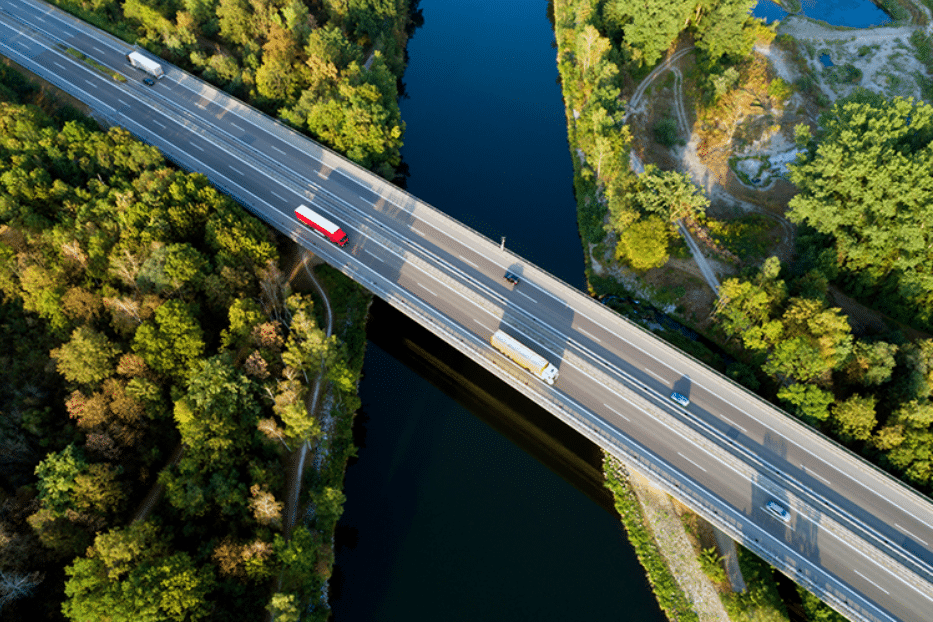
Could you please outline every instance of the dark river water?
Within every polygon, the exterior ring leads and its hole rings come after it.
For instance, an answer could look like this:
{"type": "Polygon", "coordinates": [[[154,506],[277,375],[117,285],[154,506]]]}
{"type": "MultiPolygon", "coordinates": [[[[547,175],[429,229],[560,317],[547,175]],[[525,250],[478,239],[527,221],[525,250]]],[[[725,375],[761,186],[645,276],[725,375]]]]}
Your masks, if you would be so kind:
{"type": "MultiPolygon", "coordinates": [[[[470,621],[665,620],[598,478],[599,454],[592,445],[378,300],[372,311],[361,395],[363,404],[356,431],[360,456],[347,467],[345,513],[339,524],[331,599],[335,621],[470,621]]],[[[425,25],[412,37],[402,113],[407,125],[403,156],[410,168],[408,191],[497,241],[502,235],[515,252],[579,288],[583,286],[583,258],[576,226],[571,164],[551,31],[545,0],[421,0],[425,25]]]]}
{"type": "MultiPolygon", "coordinates": [[[[812,19],[823,21],[832,25],[856,28],[862,28],[885,25],[892,21],[890,16],[871,0],[801,0],[801,14],[812,19]]],[[[765,19],[769,22],[782,19],[787,15],[787,11],[771,0],[760,0],[753,11],[753,15],[765,19]]]]}

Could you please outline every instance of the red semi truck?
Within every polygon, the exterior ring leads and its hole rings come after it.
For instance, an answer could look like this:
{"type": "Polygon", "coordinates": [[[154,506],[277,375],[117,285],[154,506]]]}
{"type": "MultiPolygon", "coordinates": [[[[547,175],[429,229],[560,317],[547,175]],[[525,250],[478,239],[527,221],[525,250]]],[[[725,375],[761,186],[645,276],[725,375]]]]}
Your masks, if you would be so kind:
{"type": "Polygon", "coordinates": [[[295,211],[297,219],[320,235],[332,242],[342,247],[346,245],[348,241],[348,236],[340,227],[320,214],[312,210],[305,205],[301,205],[295,211]]]}

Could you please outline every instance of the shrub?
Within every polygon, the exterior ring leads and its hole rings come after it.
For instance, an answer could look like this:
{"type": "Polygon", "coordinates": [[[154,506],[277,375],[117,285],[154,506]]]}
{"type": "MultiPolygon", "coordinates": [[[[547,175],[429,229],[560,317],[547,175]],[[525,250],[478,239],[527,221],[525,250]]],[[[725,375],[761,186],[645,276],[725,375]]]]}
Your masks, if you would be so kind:
{"type": "Polygon", "coordinates": [[[768,87],[768,94],[773,97],[781,101],[784,101],[790,97],[794,92],[794,86],[779,77],[771,82],[768,87]]]}
{"type": "Polygon", "coordinates": [[[655,124],[653,130],[655,139],[658,143],[667,147],[671,147],[679,141],[679,131],[675,119],[669,116],[665,116],[655,124]]]}

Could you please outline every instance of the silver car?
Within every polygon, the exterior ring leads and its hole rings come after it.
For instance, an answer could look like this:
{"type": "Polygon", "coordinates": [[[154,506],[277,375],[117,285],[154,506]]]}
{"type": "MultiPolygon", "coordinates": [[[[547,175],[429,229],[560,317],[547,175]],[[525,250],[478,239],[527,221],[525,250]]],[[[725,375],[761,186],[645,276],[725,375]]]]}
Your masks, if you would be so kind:
{"type": "Polygon", "coordinates": [[[788,522],[790,519],[790,514],[784,507],[773,500],[769,500],[766,504],[764,508],[767,512],[776,518],[784,522],[788,522]]]}

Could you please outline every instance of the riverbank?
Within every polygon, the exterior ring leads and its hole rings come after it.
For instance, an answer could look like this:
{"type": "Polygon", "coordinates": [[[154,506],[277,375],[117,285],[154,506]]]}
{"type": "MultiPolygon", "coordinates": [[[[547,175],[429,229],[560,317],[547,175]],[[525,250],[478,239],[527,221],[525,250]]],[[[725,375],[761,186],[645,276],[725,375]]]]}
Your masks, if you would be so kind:
{"type": "MultiPolygon", "coordinates": [[[[796,228],[782,216],[796,190],[784,177],[797,154],[793,129],[801,123],[814,127],[820,113],[859,87],[887,95],[919,98],[930,95],[932,69],[929,9],[921,4],[912,5],[915,22],[860,30],[833,27],[798,16],[789,17],[772,32],[760,26],[756,35],[755,53],[736,66],[720,67],[713,81],[699,69],[692,39],[682,35],[667,52],[666,60],[653,67],[626,67],[616,82],[599,77],[613,74],[600,64],[612,42],[587,26],[595,7],[584,1],[556,3],[558,56],[567,107],[568,135],[574,160],[580,229],[588,255],[587,279],[592,293],[641,296],[701,332],[711,327],[716,277],[703,279],[696,265],[701,260],[713,266],[717,277],[729,277],[773,254],[787,264],[794,260],[796,228]],[[676,242],[664,266],[640,272],[628,268],[617,258],[615,230],[606,236],[603,225],[626,214],[612,200],[638,184],[612,165],[615,158],[640,173],[642,163],[688,172],[711,200],[706,219],[689,233],[704,239],[703,257],[679,254],[676,242]],[[604,94],[619,85],[624,103],[625,124],[610,143],[594,121],[593,94],[601,89],[604,94]],[[602,52],[586,56],[580,47],[602,52]],[[601,67],[588,72],[586,65],[601,67]]],[[[671,553],[667,570],[646,563],[660,602],[671,600],[666,575],[677,566],[671,553]]],[[[730,614],[743,616],[752,600],[746,595],[722,593],[730,614]]],[[[752,367],[737,365],[721,370],[736,379],[757,383],[752,367]]],[[[645,515],[663,519],[666,511],[650,505],[651,494],[639,495],[645,515]]],[[[810,616],[833,616],[825,606],[804,600],[810,616]]],[[[772,569],[755,570],[756,583],[771,580],[772,569]]],[[[870,309],[848,305],[845,312],[873,317],[870,309]]],[[[687,589],[684,594],[701,604],[704,597],[687,589]]],[[[617,112],[603,100],[598,103],[610,116],[617,112]]],[[[787,617],[778,607],[767,616],[787,617]]]]}

